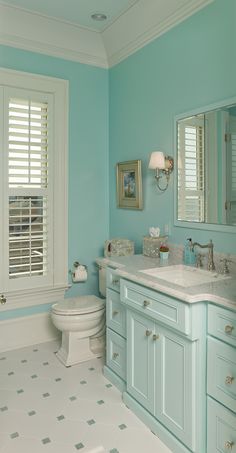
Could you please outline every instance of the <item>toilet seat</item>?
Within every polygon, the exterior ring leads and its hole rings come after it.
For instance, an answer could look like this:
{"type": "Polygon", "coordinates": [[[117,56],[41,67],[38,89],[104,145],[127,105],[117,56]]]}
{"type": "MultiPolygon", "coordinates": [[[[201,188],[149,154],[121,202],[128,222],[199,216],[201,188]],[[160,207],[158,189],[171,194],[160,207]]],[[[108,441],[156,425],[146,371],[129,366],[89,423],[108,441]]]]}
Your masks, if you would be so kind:
{"type": "Polygon", "coordinates": [[[100,298],[93,295],[88,296],[80,296],[72,298],[65,299],[59,302],[52,305],[52,311],[54,314],[68,316],[83,315],[99,311],[104,310],[105,306],[105,300],[100,298]]]}

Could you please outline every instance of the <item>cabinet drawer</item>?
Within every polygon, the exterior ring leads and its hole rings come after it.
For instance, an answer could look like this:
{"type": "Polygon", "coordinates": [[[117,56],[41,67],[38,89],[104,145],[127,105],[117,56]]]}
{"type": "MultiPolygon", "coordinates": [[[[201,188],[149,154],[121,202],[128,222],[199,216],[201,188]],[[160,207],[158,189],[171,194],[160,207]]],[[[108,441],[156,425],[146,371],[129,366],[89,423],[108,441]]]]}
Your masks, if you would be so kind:
{"type": "Polygon", "coordinates": [[[120,299],[120,294],[112,290],[108,289],[106,295],[107,293],[106,304],[106,318],[107,326],[109,327],[119,334],[124,337],[126,337],[126,312],[125,307],[121,304],[120,299]]]}
{"type": "Polygon", "coordinates": [[[170,326],[186,334],[190,334],[190,310],[188,305],[178,300],[131,282],[121,279],[121,298],[122,302],[144,314],[145,314],[152,318],[162,322],[166,325],[170,326]]]}
{"type": "Polygon", "coordinates": [[[236,312],[229,310],[210,304],[209,303],[208,310],[208,332],[212,335],[236,347],[236,312]]]}
{"type": "Polygon", "coordinates": [[[208,338],[208,353],[207,376],[207,393],[236,413],[236,349],[220,341],[213,338],[208,338]]]}
{"type": "Polygon", "coordinates": [[[114,290],[115,291],[120,292],[120,278],[117,274],[115,269],[107,268],[106,279],[106,286],[109,288],[114,290]]]}
{"type": "Polygon", "coordinates": [[[108,328],[107,331],[107,366],[111,368],[117,375],[126,380],[126,340],[108,328]]]}
{"type": "Polygon", "coordinates": [[[227,452],[236,453],[236,416],[230,411],[215,401],[208,397],[208,426],[207,453],[222,453],[227,452]]]}

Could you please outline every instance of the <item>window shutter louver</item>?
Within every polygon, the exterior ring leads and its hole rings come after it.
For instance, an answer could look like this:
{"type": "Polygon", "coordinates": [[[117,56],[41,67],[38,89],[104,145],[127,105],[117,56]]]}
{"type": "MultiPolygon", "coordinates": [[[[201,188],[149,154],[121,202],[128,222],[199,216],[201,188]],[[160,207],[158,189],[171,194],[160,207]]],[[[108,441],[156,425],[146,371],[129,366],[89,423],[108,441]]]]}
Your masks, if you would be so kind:
{"type": "Polygon", "coordinates": [[[49,110],[48,103],[37,102],[26,99],[10,98],[8,110],[8,176],[9,198],[9,278],[41,276],[47,274],[48,262],[48,230],[49,226],[48,203],[49,194],[48,189],[49,143],[49,110]]]}
{"type": "Polygon", "coordinates": [[[47,202],[45,197],[15,196],[9,197],[9,274],[10,278],[23,277],[21,276],[45,275],[47,266],[47,202]]]}
{"type": "Polygon", "coordinates": [[[9,175],[9,187],[37,187],[46,188],[48,175],[48,107],[46,103],[38,103],[25,100],[14,99],[10,99],[9,106],[9,132],[8,149],[9,163],[8,167],[9,175]]]}

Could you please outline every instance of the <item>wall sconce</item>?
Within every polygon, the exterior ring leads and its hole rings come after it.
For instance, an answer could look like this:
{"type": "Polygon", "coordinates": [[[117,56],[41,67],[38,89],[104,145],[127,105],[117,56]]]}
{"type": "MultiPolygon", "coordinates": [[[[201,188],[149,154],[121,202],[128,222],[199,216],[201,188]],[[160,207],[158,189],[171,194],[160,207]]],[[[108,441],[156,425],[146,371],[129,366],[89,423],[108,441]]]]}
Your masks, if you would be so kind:
{"type": "Polygon", "coordinates": [[[158,189],[163,192],[167,189],[169,182],[171,172],[172,173],[174,166],[174,161],[172,157],[168,156],[164,156],[164,153],[160,151],[156,151],[151,153],[151,155],[148,168],[156,170],[156,172],[155,176],[158,189]],[[166,185],[163,187],[160,186],[160,180],[161,180],[164,175],[166,178],[166,185]]]}

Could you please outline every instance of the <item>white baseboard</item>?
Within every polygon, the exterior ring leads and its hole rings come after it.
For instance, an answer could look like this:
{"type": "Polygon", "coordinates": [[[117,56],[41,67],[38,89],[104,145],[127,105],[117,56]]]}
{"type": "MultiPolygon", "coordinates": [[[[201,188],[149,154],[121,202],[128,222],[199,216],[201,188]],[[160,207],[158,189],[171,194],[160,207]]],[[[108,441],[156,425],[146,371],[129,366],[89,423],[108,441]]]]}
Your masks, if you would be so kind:
{"type": "Polygon", "coordinates": [[[16,349],[36,344],[54,340],[60,338],[60,333],[53,325],[50,317],[50,313],[42,313],[29,316],[0,321],[0,352],[16,349]]]}

